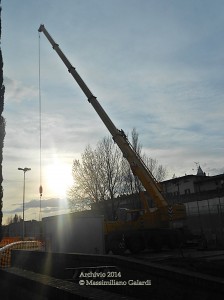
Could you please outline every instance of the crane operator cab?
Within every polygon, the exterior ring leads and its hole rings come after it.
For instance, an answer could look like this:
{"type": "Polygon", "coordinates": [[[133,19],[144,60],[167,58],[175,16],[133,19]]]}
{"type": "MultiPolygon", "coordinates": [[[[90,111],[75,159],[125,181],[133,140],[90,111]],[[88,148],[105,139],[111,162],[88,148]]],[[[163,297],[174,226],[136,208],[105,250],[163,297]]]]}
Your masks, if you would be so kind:
{"type": "Polygon", "coordinates": [[[127,222],[132,221],[136,221],[140,219],[144,214],[144,209],[135,209],[119,208],[117,212],[117,220],[120,221],[127,222]]]}

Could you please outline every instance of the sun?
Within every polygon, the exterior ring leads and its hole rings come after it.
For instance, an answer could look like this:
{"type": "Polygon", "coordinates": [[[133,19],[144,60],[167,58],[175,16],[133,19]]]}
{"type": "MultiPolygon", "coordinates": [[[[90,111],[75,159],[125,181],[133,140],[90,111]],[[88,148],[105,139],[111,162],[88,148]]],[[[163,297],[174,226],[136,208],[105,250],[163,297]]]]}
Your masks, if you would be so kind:
{"type": "Polygon", "coordinates": [[[54,196],[61,197],[65,197],[68,189],[72,184],[73,180],[71,172],[71,165],[58,161],[53,162],[55,163],[46,166],[45,169],[45,174],[47,189],[50,194],[54,196]]]}

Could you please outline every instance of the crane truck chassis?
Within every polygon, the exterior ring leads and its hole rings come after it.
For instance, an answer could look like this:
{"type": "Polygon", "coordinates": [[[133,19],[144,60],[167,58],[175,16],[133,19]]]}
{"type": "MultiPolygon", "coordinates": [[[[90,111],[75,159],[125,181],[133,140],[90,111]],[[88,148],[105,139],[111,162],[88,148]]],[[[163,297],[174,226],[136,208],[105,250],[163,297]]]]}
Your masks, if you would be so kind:
{"type": "Polygon", "coordinates": [[[160,185],[154,177],[141,158],[133,148],[123,130],[117,129],[96,98],[89,89],[74,67],[72,65],[48,32],[42,23],[37,31],[43,32],[46,37],[65,65],[87,98],[89,102],[93,107],[111,134],[114,141],[118,146],[129,163],[134,176],[137,176],[148,194],[154,202],[156,208],[150,208],[144,193],[141,193],[142,209],[138,210],[126,210],[120,215],[116,221],[105,221],[104,227],[105,233],[105,242],[106,252],[112,251],[115,254],[122,254],[127,249],[134,253],[136,253],[146,248],[152,248],[156,250],[160,250],[165,245],[172,248],[177,246],[184,241],[184,228],[183,224],[186,217],[186,209],[184,204],[178,204],[168,205],[163,193],[160,185]]]}

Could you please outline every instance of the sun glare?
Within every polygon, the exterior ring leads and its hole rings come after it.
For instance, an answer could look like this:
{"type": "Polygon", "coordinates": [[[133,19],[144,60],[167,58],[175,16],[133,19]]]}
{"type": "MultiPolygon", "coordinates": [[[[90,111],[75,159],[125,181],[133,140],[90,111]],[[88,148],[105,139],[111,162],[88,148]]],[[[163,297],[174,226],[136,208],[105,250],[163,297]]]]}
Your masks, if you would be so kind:
{"type": "Polygon", "coordinates": [[[61,162],[56,162],[52,164],[47,166],[46,167],[45,172],[47,188],[51,194],[56,196],[59,197],[65,197],[68,189],[72,184],[73,182],[71,171],[71,166],[61,162]]]}

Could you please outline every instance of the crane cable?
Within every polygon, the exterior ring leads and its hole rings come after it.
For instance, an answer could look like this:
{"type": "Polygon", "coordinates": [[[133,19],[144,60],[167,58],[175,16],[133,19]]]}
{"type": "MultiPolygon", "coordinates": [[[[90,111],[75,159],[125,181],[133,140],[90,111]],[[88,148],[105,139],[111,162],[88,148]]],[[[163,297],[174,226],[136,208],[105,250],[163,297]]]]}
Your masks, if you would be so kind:
{"type": "Polygon", "coordinates": [[[38,54],[39,58],[38,60],[39,64],[38,77],[38,81],[39,99],[39,157],[40,167],[39,165],[40,173],[40,184],[39,188],[40,200],[40,206],[39,217],[39,221],[41,221],[41,200],[43,192],[42,181],[42,114],[41,95],[41,68],[40,49],[40,33],[39,31],[38,48],[38,54]]]}

